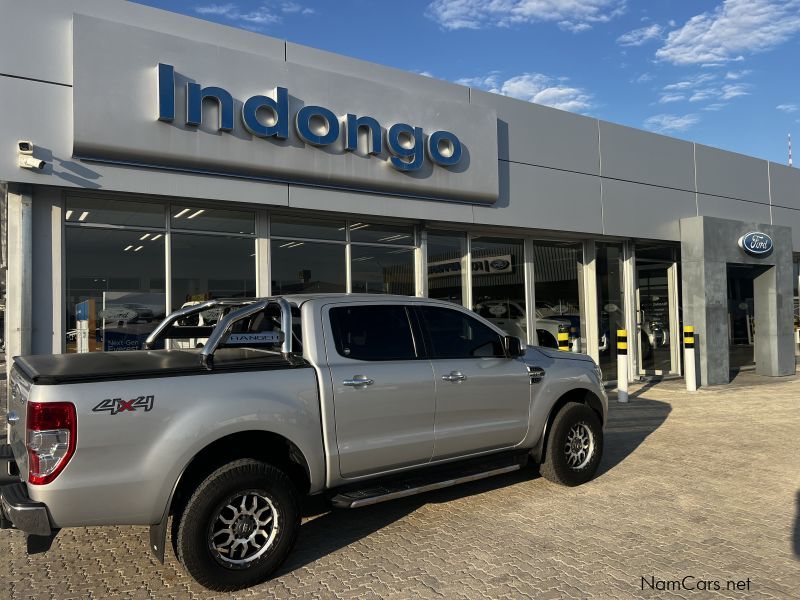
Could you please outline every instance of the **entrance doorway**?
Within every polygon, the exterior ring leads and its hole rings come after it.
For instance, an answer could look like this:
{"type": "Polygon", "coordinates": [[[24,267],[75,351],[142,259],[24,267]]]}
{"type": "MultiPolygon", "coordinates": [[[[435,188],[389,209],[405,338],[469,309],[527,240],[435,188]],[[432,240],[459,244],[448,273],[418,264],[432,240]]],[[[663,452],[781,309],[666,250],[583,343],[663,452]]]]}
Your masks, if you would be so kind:
{"type": "Polygon", "coordinates": [[[729,359],[729,367],[733,375],[743,368],[750,368],[755,366],[755,335],[756,337],[754,279],[765,270],[760,267],[729,264],[727,268],[728,325],[729,359]]]}
{"type": "Polygon", "coordinates": [[[636,254],[637,350],[638,365],[640,375],[657,376],[680,372],[680,326],[678,306],[678,248],[670,245],[650,245],[636,244],[636,254]]]}

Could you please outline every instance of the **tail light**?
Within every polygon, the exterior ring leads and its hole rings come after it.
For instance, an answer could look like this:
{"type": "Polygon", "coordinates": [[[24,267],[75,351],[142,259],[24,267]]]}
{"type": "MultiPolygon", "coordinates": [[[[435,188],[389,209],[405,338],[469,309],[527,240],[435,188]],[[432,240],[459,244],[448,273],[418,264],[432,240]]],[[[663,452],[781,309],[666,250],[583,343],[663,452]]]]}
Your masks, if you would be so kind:
{"type": "Polygon", "coordinates": [[[75,407],[72,403],[64,402],[46,403],[28,402],[26,427],[27,431],[27,445],[29,469],[28,480],[30,484],[41,485],[52,482],[64,468],[74,453],[76,445],[77,422],[75,407]]]}

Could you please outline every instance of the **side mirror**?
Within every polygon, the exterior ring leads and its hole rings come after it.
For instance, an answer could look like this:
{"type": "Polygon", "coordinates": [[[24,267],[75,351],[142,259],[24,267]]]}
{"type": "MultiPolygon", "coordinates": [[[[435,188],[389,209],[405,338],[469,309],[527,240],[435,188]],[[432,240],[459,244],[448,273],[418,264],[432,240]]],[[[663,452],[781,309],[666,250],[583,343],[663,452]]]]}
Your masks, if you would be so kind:
{"type": "Polygon", "coordinates": [[[504,336],[503,343],[506,354],[509,358],[515,358],[523,356],[525,354],[525,350],[519,338],[515,336],[504,336]]]}

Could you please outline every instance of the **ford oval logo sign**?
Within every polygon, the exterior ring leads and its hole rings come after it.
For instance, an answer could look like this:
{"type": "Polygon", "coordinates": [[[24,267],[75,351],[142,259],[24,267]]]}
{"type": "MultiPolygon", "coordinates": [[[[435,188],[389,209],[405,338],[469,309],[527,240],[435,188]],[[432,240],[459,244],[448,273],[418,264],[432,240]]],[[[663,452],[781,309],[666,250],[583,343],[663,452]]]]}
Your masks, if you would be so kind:
{"type": "Polygon", "coordinates": [[[743,249],[746,254],[756,257],[765,257],[771,254],[773,250],[773,240],[769,235],[759,232],[750,232],[739,238],[738,243],[739,247],[743,249]]]}

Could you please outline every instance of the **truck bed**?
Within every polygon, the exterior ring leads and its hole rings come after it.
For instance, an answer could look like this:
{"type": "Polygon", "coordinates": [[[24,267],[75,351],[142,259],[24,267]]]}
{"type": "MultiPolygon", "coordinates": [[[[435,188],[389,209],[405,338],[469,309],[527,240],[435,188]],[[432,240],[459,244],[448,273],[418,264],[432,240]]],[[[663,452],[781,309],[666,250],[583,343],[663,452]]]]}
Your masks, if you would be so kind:
{"type": "Polygon", "coordinates": [[[206,370],[200,363],[200,349],[151,350],[50,355],[35,355],[15,357],[15,366],[30,382],[40,385],[48,385],[93,382],[106,380],[133,379],[190,375],[205,375],[238,371],[287,369],[311,366],[304,359],[297,357],[286,358],[277,353],[249,348],[221,348],[215,352],[213,370],[206,370]]]}

